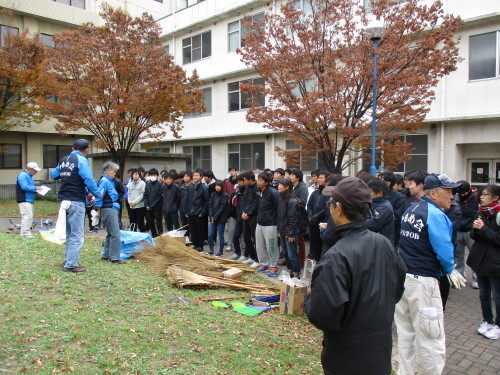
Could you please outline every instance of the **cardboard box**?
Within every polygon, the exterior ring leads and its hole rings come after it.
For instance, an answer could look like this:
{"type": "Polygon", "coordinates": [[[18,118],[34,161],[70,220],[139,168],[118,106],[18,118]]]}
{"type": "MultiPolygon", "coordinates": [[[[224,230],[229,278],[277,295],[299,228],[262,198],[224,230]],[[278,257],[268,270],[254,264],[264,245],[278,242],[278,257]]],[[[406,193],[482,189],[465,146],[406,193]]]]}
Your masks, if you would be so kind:
{"type": "Polygon", "coordinates": [[[281,314],[299,315],[303,314],[305,298],[307,291],[307,286],[291,286],[285,283],[281,283],[280,288],[280,300],[279,309],[281,314]]]}
{"type": "Polygon", "coordinates": [[[223,277],[227,279],[240,280],[243,274],[243,270],[236,268],[232,268],[223,272],[223,277]]]}

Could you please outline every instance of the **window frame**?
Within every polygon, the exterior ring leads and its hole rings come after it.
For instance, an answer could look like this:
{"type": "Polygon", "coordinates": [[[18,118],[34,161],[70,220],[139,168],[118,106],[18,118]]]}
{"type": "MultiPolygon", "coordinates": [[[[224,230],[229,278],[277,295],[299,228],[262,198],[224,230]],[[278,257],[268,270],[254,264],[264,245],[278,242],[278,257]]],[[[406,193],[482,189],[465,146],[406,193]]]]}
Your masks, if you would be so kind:
{"type": "MultiPolygon", "coordinates": [[[[243,47],[243,40],[245,36],[250,32],[244,33],[244,29],[243,24],[249,20],[254,23],[254,18],[261,16],[263,21],[265,15],[265,11],[261,11],[250,16],[228,23],[227,29],[228,37],[227,41],[228,43],[228,53],[235,52],[239,48],[243,47]],[[237,46],[233,49],[231,49],[230,36],[234,34],[238,34],[238,41],[237,46]],[[237,28],[230,32],[230,25],[238,24],[237,28]]],[[[257,22],[262,22],[261,20],[257,22]]]]}
{"type": "Polygon", "coordinates": [[[242,171],[246,170],[259,171],[263,171],[265,168],[265,155],[266,147],[265,142],[242,142],[240,143],[227,143],[227,149],[228,165],[232,165],[237,166],[238,170],[242,171]],[[257,151],[262,151],[262,155],[259,156],[259,162],[254,158],[242,158],[242,146],[247,146],[250,145],[250,155],[255,155],[257,151]],[[242,160],[250,160],[251,168],[247,168],[242,166],[242,160]],[[231,155],[238,155],[238,162],[231,161],[231,155]],[[231,151],[231,146],[237,146],[239,150],[235,151],[231,151]],[[256,144],[261,150],[256,151],[255,148],[256,144]],[[261,163],[261,169],[256,163],[261,163]]]}
{"type": "Polygon", "coordinates": [[[212,114],[212,87],[207,87],[200,90],[202,91],[204,96],[205,110],[204,112],[196,112],[188,113],[184,114],[184,118],[191,118],[207,116],[211,116],[212,114]],[[209,98],[209,102],[207,102],[207,97],[206,93],[208,92],[210,93],[209,98]]]}
{"type": "Polygon", "coordinates": [[[205,170],[212,170],[212,145],[197,145],[195,146],[183,146],[183,154],[190,154],[191,156],[189,161],[186,160],[186,170],[194,170],[198,168],[205,170]],[[195,155],[195,148],[199,148],[200,160],[201,166],[195,166],[194,153],[195,155]],[[209,157],[207,158],[204,154],[208,148],[209,157]],[[203,162],[208,162],[208,165],[204,167],[203,162]],[[191,149],[190,151],[187,149],[191,149]]]}
{"type": "Polygon", "coordinates": [[[0,148],[3,152],[0,152],[0,170],[4,170],[21,169],[22,167],[22,148],[23,150],[22,144],[12,143],[0,143],[0,148]],[[19,148],[18,152],[16,152],[16,157],[18,157],[18,164],[11,166],[6,167],[5,164],[5,158],[6,152],[10,149],[8,148],[13,146],[18,146],[19,148]]]}
{"type": "Polygon", "coordinates": [[[468,77],[468,81],[473,82],[483,80],[487,80],[500,78],[500,29],[495,31],[472,35],[469,36],[469,52],[468,77]],[[477,53],[472,53],[472,42],[473,38],[489,35],[489,34],[494,34],[495,36],[494,50],[495,48],[494,56],[495,60],[494,75],[492,76],[475,78],[471,78],[471,65],[475,63],[478,64],[484,65],[484,61],[482,62],[478,61],[474,61],[477,53]]]}
{"type": "Polygon", "coordinates": [[[60,4],[67,5],[80,9],[82,9],[86,10],[86,0],[65,0],[70,3],[69,4],[65,4],[67,3],[60,1],[62,0],[52,0],[55,2],[60,4]],[[83,7],[76,5],[73,4],[79,1],[83,3],[83,7]]]}
{"type": "Polygon", "coordinates": [[[18,36],[20,31],[21,30],[17,27],[10,26],[6,25],[0,24],[0,45],[1,47],[5,47],[5,38],[9,36],[18,36]],[[11,33],[11,31],[15,31],[14,30],[18,33],[11,33]],[[6,30],[6,35],[4,35],[4,30],[6,30]]]}
{"type": "Polygon", "coordinates": [[[47,144],[43,144],[42,147],[42,162],[43,168],[47,169],[50,168],[55,168],[60,159],[71,152],[72,146],[70,145],[61,145],[47,144]],[[49,164],[49,160],[46,160],[46,153],[54,154],[53,153],[55,152],[56,157],[55,158],[55,163],[50,165],[49,164]],[[46,150],[46,147],[54,147],[57,149],[53,150],[46,150]],[[65,150],[61,149],[63,148],[68,148],[65,150]]]}
{"type": "Polygon", "coordinates": [[[182,61],[184,65],[209,58],[212,56],[212,46],[211,29],[206,31],[198,34],[182,39],[182,61]],[[209,49],[208,54],[204,56],[204,41],[208,40],[209,44],[209,49]],[[199,47],[193,47],[193,39],[198,37],[200,38],[199,47]],[[199,53],[200,57],[193,60],[193,51],[197,51],[198,49],[201,51],[199,53]],[[189,47],[189,62],[186,58],[185,52],[189,47]],[[184,42],[189,41],[189,44],[184,42]],[[207,37],[209,39],[203,39],[207,37]]]}
{"type": "MultiPolygon", "coordinates": [[[[246,99],[250,97],[249,95],[241,92],[241,83],[247,83],[252,81],[253,84],[257,84],[261,85],[265,87],[265,82],[263,78],[257,77],[259,78],[254,78],[240,81],[232,82],[228,83],[228,112],[235,112],[248,109],[250,106],[246,104],[246,99]],[[231,94],[238,94],[238,109],[231,109],[231,94]],[[238,90],[231,90],[230,87],[235,84],[238,84],[238,90]]],[[[257,98],[257,101],[262,101],[261,105],[265,107],[265,97],[264,92],[258,96],[261,96],[261,99],[257,98]]]]}
{"type": "Polygon", "coordinates": [[[302,153],[302,147],[296,144],[291,140],[286,140],[285,145],[285,151],[299,151],[299,166],[293,165],[285,164],[287,169],[299,168],[299,169],[304,171],[321,170],[327,170],[326,166],[319,156],[319,152],[317,152],[304,157],[302,153]],[[315,164],[313,169],[309,169],[309,168],[313,162],[315,164]]]}

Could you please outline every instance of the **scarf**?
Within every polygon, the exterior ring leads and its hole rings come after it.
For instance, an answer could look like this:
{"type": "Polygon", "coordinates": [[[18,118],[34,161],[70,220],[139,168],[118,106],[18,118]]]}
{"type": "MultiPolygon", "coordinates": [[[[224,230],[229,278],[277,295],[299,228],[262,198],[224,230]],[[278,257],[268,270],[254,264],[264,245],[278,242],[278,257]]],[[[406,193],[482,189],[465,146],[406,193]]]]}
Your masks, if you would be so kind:
{"type": "Polygon", "coordinates": [[[488,216],[496,215],[499,211],[500,213],[500,205],[499,201],[496,201],[486,206],[479,205],[479,209],[483,215],[488,216]]]}

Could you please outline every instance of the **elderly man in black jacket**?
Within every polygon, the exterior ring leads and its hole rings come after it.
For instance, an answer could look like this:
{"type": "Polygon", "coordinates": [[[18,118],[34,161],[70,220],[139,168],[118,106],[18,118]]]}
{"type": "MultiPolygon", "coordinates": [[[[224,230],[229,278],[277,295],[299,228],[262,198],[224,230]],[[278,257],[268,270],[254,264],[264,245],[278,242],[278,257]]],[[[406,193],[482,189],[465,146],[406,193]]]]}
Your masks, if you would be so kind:
{"type": "Polygon", "coordinates": [[[343,179],[336,187],[326,187],[322,192],[329,198],[330,213],[336,225],[334,229],[336,242],[325,254],[314,270],[311,291],[306,300],[305,309],[309,321],[324,332],[322,363],[325,374],[346,375],[389,375],[391,371],[391,361],[392,339],[391,328],[396,304],[402,296],[406,270],[405,264],[394,250],[393,245],[386,237],[368,230],[365,226],[365,217],[370,209],[371,199],[370,190],[364,182],[354,176],[343,179]]]}

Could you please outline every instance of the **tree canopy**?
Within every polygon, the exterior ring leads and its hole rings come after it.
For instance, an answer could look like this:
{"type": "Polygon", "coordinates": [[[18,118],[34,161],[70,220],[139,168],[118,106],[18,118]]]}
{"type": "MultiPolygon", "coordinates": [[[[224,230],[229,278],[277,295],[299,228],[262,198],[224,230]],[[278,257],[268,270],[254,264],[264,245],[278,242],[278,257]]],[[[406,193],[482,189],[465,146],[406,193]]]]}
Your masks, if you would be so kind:
{"type": "Polygon", "coordinates": [[[17,125],[29,125],[41,121],[43,117],[36,103],[38,93],[37,88],[38,80],[42,71],[41,66],[44,56],[44,47],[40,40],[38,35],[29,35],[28,30],[21,32],[16,28],[9,26],[12,14],[3,8],[0,12],[1,25],[0,39],[0,130],[5,130],[17,125]]]}
{"type": "Polygon", "coordinates": [[[134,145],[141,139],[155,140],[162,139],[169,129],[177,138],[182,127],[182,114],[203,110],[203,94],[197,87],[199,81],[195,71],[191,77],[186,77],[184,70],[173,62],[173,57],[166,53],[160,41],[160,27],[149,14],[144,13],[141,17],[133,18],[123,10],[104,5],[100,14],[105,23],[100,27],[88,22],[75,30],[67,30],[53,35],[55,46],[45,61],[44,99],[42,104],[47,113],[58,120],[57,130],[62,134],[83,128],[95,136],[95,146],[110,152],[112,159],[117,162],[123,171],[126,158],[134,145]]]}
{"type": "MultiPolygon", "coordinates": [[[[462,21],[457,17],[445,14],[439,1],[428,6],[417,0],[374,0],[370,2],[370,10],[365,9],[358,0],[302,0],[306,5],[305,12],[297,7],[298,1],[288,1],[282,6],[280,14],[267,13],[264,20],[264,32],[248,33],[239,52],[245,64],[255,69],[265,82],[265,89],[250,83],[242,88],[252,95],[264,91],[266,95],[266,106],[253,105],[247,112],[247,120],[284,133],[301,148],[302,155],[318,155],[330,170],[342,170],[355,161],[370,154],[374,47],[366,28],[370,17],[383,18],[386,30],[378,45],[377,114],[377,150],[382,156],[385,167],[391,168],[408,159],[407,153],[411,150],[411,145],[398,139],[402,133],[414,133],[423,122],[435,94],[434,89],[441,77],[455,70],[458,53],[457,41],[454,35],[462,21]]],[[[276,148],[288,161],[296,158],[299,152],[276,148]]]]}

